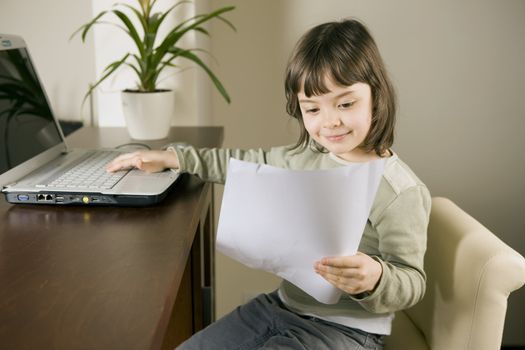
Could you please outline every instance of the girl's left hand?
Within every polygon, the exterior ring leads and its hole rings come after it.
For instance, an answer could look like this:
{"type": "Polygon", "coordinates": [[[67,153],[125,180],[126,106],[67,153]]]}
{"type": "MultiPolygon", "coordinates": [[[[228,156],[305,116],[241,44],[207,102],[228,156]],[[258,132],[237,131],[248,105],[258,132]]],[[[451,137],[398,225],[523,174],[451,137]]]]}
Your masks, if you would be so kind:
{"type": "Polygon", "coordinates": [[[332,257],[326,257],[315,263],[314,268],[316,272],[337,288],[345,292],[353,295],[365,292],[372,292],[378,284],[382,274],[382,266],[380,263],[364,253],[358,252],[355,256],[332,257]]]}

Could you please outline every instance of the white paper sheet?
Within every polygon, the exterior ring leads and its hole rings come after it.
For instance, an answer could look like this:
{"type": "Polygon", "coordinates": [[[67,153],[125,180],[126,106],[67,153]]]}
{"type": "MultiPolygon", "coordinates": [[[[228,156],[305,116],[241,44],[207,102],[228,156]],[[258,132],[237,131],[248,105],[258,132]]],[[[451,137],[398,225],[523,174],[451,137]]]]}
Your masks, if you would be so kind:
{"type": "Polygon", "coordinates": [[[217,247],[219,251],[250,267],[271,272],[289,281],[322,303],[333,304],[339,300],[341,292],[315,273],[313,266],[315,262],[326,256],[337,256],[352,255],[356,253],[385,165],[384,159],[340,167],[328,170],[302,171],[290,170],[230,159],[218,226],[217,247]]]}

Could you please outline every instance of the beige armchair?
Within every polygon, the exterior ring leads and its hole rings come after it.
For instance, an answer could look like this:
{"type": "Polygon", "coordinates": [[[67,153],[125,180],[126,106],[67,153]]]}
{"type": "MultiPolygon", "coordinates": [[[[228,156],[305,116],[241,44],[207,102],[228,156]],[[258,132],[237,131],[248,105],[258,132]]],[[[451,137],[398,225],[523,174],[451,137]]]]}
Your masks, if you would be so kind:
{"type": "Polygon", "coordinates": [[[433,198],[429,227],[427,253],[425,257],[425,269],[428,277],[426,294],[423,300],[414,307],[396,314],[391,335],[387,337],[385,350],[405,349],[414,350],[424,349],[441,350],[493,350],[500,349],[501,345],[508,295],[525,284],[525,259],[447,198],[433,198]]]}

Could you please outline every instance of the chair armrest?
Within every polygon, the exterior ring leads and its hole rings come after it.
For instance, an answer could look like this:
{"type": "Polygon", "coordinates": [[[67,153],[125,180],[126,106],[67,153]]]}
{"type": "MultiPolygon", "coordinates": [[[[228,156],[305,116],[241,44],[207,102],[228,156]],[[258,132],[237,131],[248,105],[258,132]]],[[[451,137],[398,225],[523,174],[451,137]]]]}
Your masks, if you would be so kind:
{"type": "Polygon", "coordinates": [[[446,198],[433,198],[428,234],[428,245],[425,260],[425,268],[428,277],[426,295],[420,303],[406,311],[407,316],[423,333],[431,349],[495,349],[500,349],[508,297],[512,292],[525,284],[525,259],[478,222],[446,198]]]}

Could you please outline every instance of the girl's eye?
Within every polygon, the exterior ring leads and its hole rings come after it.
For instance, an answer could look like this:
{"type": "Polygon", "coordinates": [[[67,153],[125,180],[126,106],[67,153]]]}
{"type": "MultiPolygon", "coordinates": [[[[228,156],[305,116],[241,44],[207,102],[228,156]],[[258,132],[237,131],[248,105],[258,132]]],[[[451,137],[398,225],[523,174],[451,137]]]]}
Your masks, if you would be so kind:
{"type": "Polygon", "coordinates": [[[313,114],[317,113],[319,110],[319,108],[309,108],[311,109],[306,109],[306,113],[313,114]]]}
{"type": "Polygon", "coordinates": [[[339,108],[344,109],[346,109],[352,107],[355,102],[354,101],[350,101],[350,102],[343,103],[339,105],[339,108]]]}

